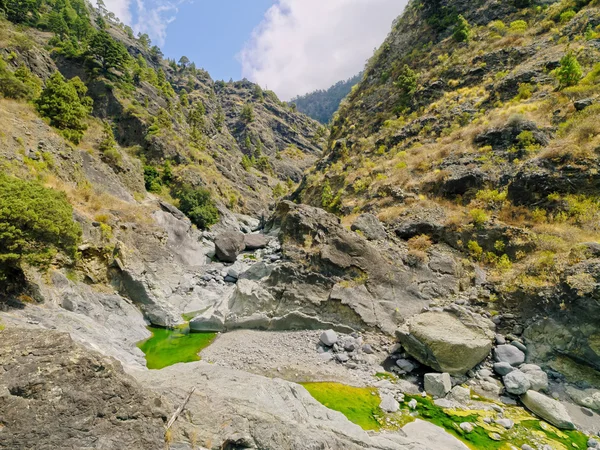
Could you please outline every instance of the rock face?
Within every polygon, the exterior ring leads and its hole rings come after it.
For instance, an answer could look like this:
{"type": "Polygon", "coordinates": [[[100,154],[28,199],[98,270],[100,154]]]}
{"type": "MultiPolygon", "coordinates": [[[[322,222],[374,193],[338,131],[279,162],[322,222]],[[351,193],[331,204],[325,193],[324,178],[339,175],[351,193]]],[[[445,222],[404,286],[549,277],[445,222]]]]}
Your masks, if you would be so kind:
{"type": "Polygon", "coordinates": [[[62,448],[139,448],[160,450],[164,447],[163,432],[170,407],[164,405],[159,396],[143,389],[131,376],[126,375],[118,362],[75,344],[68,334],[39,330],[6,329],[0,333],[0,366],[4,367],[0,375],[0,448],[32,448],[47,450],[62,448]]]}
{"type": "Polygon", "coordinates": [[[358,217],[351,227],[351,231],[358,231],[364,234],[365,237],[369,240],[381,240],[386,239],[387,235],[383,226],[379,220],[374,215],[370,214],[363,214],[358,217]]]}
{"type": "Polygon", "coordinates": [[[237,257],[246,247],[244,234],[234,231],[228,231],[217,236],[214,242],[215,244],[216,257],[221,261],[230,263],[234,263],[236,261],[237,257]]]}
{"type": "Polygon", "coordinates": [[[441,372],[447,372],[453,375],[462,375],[486,358],[492,347],[492,341],[494,337],[493,324],[485,318],[462,311],[457,314],[452,314],[448,312],[436,312],[432,311],[420,314],[410,319],[407,325],[397,331],[397,336],[407,352],[423,364],[441,372]]]}
{"type": "Polygon", "coordinates": [[[559,402],[535,391],[529,391],[521,397],[521,400],[526,407],[531,411],[558,428],[563,429],[573,429],[575,428],[571,418],[565,407],[559,402]]]}

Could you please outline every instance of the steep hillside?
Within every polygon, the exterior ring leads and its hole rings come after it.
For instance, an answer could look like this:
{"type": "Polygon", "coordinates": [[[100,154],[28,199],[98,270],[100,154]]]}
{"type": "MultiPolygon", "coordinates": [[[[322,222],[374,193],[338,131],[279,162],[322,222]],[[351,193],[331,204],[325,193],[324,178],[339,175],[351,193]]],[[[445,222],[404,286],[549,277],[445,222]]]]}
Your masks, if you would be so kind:
{"type": "Polygon", "coordinates": [[[351,90],[362,78],[362,73],[344,81],[340,81],[326,90],[319,90],[294,98],[289,102],[296,105],[299,111],[320,122],[326,124],[330,122],[334,114],[338,109],[343,99],[349,94],[351,90]]]}
{"type": "MultiPolygon", "coordinates": [[[[102,153],[101,144],[104,135],[114,136],[117,144],[101,157],[117,176],[140,177],[146,172],[146,189],[176,203],[178,190],[183,186],[208,188],[216,200],[233,211],[259,213],[273,199],[284,194],[302,175],[302,170],[312,164],[321,151],[327,133],[319,124],[294,111],[279,100],[273,92],[266,92],[249,82],[215,83],[206,72],[184,58],[179,63],[164,60],[159,48],[152,46],[146,35],[134,39],[131,29],[119,23],[114,17],[92,10],[88,12],[83,2],[71,2],[64,6],[43,3],[22,15],[17,5],[6,14],[10,21],[2,20],[0,37],[3,74],[8,77],[21,67],[30,72],[37,91],[26,95],[4,92],[4,97],[23,97],[34,99],[47,80],[58,70],[67,80],[78,76],[88,88],[87,95],[94,101],[90,116],[81,117],[81,134],[71,141],[77,145],[82,138],[95,153],[102,153]],[[128,166],[129,156],[143,165],[128,166]]],[[[70,132],[65,126],[52,123],[67,137],[70,132]]]]}
{"type": "Polygon", "coordinates": [[[463,253],[476,266],[476,280],[487,288],[478,299],[493,312],[516,313],[524,322],[534,347],[543,355],[565,355],[600,369],[597,328],[592,325],[600,320],[599,228],[600,208],[598,171],[600,128],[598,124],[600,81],[600,9],[597,1],[517,2],[480,1],[476,2],[414,0],[395,23],[391,33],[368,65],[363,80],[345,101],[334,121],[327,151],[295,195],[300,201],[323,207],[342,216],[344,223],[351,224],[359,213],[374,213],[425,262],[432,244],[443,243],[463,253]],[[557,334],[570,336],[564,342],[554,338],[557,334]]]}

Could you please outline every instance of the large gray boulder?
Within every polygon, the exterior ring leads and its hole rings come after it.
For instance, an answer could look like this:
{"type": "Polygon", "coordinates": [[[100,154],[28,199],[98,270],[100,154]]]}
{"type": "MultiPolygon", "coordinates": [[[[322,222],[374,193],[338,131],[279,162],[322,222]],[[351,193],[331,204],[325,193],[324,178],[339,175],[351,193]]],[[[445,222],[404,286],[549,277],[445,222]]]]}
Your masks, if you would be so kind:
{"type": "Polygon", "coordinates": [[[361,214],[351,226],[351,230],[360,232],[369,240],[382,240],[386,239],[387,235],[385,230],[383,226],[377,217],[371,214],[361,214]]]}
{"type": "Polygon", "coordinates": [[[248,234],[244,236],[245,250],[252,251],[266,248],[268,244],[268,239],[264,235],[260,234],[248,234]]]}
{"type": "Polygon", "coordinates": [[[560,429],[574,429],[575,427],[571,418],[566,408],[558,401],[548,397],[540,393],[530,390],[521,397],[521,400],[526,407],[535,414],[560,429]]]}
{"type": "Polygon", "coordinates": [[[491,350],[494,337],[492,322],[479,315],[470,313],[463,309],[457,309],[455,313],[432,311],[422,313],[409,319],[406,325],[397,331],[397,336],[408,353],[420,362],[440,372],[447,372],[452,375],[462,375],[485,359],[491,350]]]}
{"type": "Polygon", "coordinates": [[[234,263],[236,261],[237,257],[246,247],[244,234],[236,231],[228,231],[217,236],[214,242],[215,246],[216,257],[221,261],[230,263],[234,263]]]}

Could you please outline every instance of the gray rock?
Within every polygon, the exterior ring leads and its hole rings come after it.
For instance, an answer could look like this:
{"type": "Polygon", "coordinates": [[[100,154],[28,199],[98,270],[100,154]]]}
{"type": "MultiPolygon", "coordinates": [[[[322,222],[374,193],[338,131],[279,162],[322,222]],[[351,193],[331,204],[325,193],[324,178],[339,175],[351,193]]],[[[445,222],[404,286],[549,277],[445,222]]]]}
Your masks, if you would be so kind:
{"type": "Polygon", "coordinates": [[[457,313],[431,311],[422,313],[409,319],[406,325],[397,331],[397,336],[408,353],[420,362],[440,372],[447,372],[453,375],[463,375],[487,357],[492,346],[494,335],[492,331],[493,323],[481,316],[470,314],[456,305],[457,313]]]}
{"type": "Polygon", "coordinates": [[[560,429],[574,429],[575,427],[571,418],[566,408],[558,401],[534,391],[529,391],[521,397],[521,400],[526,407],[535,414],[560,429]]]}
{"type": "Polygon", "coordinates": [[[362,348],[362,351],[367,354],[373,354],[375,353],[371,345],[369,344],[364,344],[362,348]]]}
{"type": "Polygon", "coordinates": [[[419,403],[415,400],[417,399],[411,399],[408,404],[409,408],[415,410],[417,408],[418,404],[419,403]]]}
{"type": "Polygon", "coordinates": [[[511,372],[515,370],[515,369],[512,365],[507,362],[499,362],[494,364],[493,368],[495,372],[501,376],[504,376],[511,372]]]}
{"type": "Polygon", "coordinates": [[[513,428],[514,424],[515,423],[511,420],[506,418],[495,419],[496,424],[500,425],[505,428],[508,429],[509,429],[513,428]]]}
{"type": "Polygon", "coordinates": [[[345,353],[338,353],[337,355],[336,353],[336,358],[340,363],[344,363],[348,361],[349,360],[349,356],[345,353]]]}
{"type": "Polygon", "coordinates": [[[331,347],[335,344],[337,343],[338,339],[337,333],[335,331],[331,330],[327,330],[322,333],[320,337],[320,341],[325,345],[329,347],[331,347]]]}
{"type": "Polygon", "coordinates": [[[447,373],[437,374],[439,373],[430,373],[424,375],[424,383],[425,391],[430,395],[441,398],[445,397],[449,393],[452,388],[452,382],[449,374],[447,373]]]}
{"type": "Polygon", "coordinates": [[[268,244],[268,240],[264,235],[260,234],[248,234],[244,236],[245,250],[248,251],[253,251],[266,248],[268,244]]]}
{"type": "Polygon", "coordinates": [[[574,102],[574,106],[577,111],[581,111],[595,103],[593,98],[586,98],[584,99],[578,100],[574,102]]]}
{"type": "Polygon", "coordinates": [[[474,428],[474,427],[471,423],[465,422],[459,424],[460,428],[467,433],[469,433],[473,432],[474,428]]]}
{"type": "Polygon", "coordinates": [[[236,261],[237,257],[245,248],[245,238],[242,233],[234,231],[228,231],[217,236],[214,242],[215,246],[216,256],[220,261],[232,263],[236,261]]]}
{"type": "Polygon", "coordinates": [[[526,374],[525,374],[519,370],[514,370],[503,377],[503,381],[507,392],[515,395],[519,395],[524,394],[531,388],[531,384],[526,374]]]}
{"type": "Polygon", "coordinates": [[[506,344],[506,340],[504,337],[504,336],[497,334],[495,338],[496,344],[498,345],[502,345],[506,344]]]}
{"type": "Polygon", "coordinates": [[[479,377],[483,378],[487,378],[492,376],[494,374],[488,369],[482,369],[478,371],[478,373],[479,377]]]}
{"type": "Polygon", "coordinates": [[[402,432],[410,438],[414,439],[418,439],[422,442],[421,447],[417,446],[413,450],[425,450],[425,447],[433,447],[437,450],[470,450],[467,446],[459,440],[445,431],[444,429],[424,420],[418,419],[402,427],[402,432]]]}
{"type": "Polygon", "coordinates": [[[512,341],[511,344],[512,345],[516,347],[524,353],[528,352],[527,351],[527,349],[525,345],[518,341],[512,341]]]}
{"type": "Polygon", "coordinates": [[[523,444],[521,447],[521,450],[535,450],[532,447],[527,444],[523,444]]]}
{"type": "Polygon", "coordinates": [[[189,326],[192,331],[201,332],[221,332],[225,330],[224,321],[224,317],[218,312],[212,309],[205,312],[200,315],[195,317],[190,321],[189,326]]]}
{"type": "Polygon", "coordinates": [[[494,352],[495,360],[498,362],[507,362],[513,366],[517,366],[525,362],[525,354],[515,346],[508,344],[506,345],[501,345],[497,347],[494,352]]]}
{"type": "Polygon", "coordinates": [[[466,404],[470,401],[471,397],[470,390],[467,388],[460,386],[455,386],[448,395],[448,398],[462,404],[466,404]]]}
{"type": "Polygon", "coordinates": [[[600,448],[600,443],[598,440],[591,438],[590,438],[587,443],[587,446],[590,448],[600,448]]]}
{"type": "Polygon", "coordinates": [[[396,365],[403,371],[407,373],[414,371],[417,367],[414,363],[409,360],[401,358],[396,361],[396,365]]]}
{"type": "Polygon", "coordinates": [[[531,385],[531,389],[537,391],[544,391],[548,389],[548,376],[539,366],[527,364],[521,365],[519,370],[525,373],[531,385]]]}
{"type": "Polygon", "coordinates": [[[378,218],[371,214],[362,214],[354,222],[351,227],[352,231],[359,231],[369,240],[382,240],[386,239],[387,235],[385,230],[378,218]]]}
{"type": "Polygon", "coordinates": [[[399,409],[399,404],[397,400],[392,396],[388,394],[385,394],[381,396],[381,402],[379,406],[382,410],[388,413],[394,413],[398,411],[399,409]]]}

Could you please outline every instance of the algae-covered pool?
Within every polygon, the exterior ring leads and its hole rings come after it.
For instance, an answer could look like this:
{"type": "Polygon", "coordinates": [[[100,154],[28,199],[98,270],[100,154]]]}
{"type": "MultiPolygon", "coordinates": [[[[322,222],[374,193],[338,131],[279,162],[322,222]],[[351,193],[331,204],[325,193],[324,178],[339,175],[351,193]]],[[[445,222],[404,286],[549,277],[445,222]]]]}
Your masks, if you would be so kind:
{"type": "Polygon", "coordinates": [[[161,369],[174,364],[192,362],[200,360],[198,353],[212,343],[216,336],[216,333],[193,333],[187,326],[173,329],[160,328],[156,327],[147,327],[152,333],[152,337],[142,342],[138,343],[138,347],[143,351],[146,356],[146,366],[150,369],[161,369]]]}
{"type": "Polygon", "coordinates": [[[366,430],[399,429],[408,423],[418,418],[440,426],[474,450],[511,450],[527,443],[535,448],[541,448],[547,444],[554,450],[587,449],[587,437],[582,433],[575,431],[562,431],[533,416],[521,407],[503,405],[504,417],[513,420],[515,426],[509,430],[495,423],[486,423],[485,418],[498,418],[496,411],[480,410],[463,410],[443,408],[436,405],[430,397],[412,396],[405,396],[405,401],[400,404],[400,411],[393,414],[387,414],[379,408],[380,398],[376,388],[358,388],[335,383],[304,383],[303,385],[314,398],[328,408],[341,412],[351,421],[366,430]],[[474,430],[470,433],[463,431],[459,425],[463,422],[468,422],[474,425],[474,430]],[[408,402],[413,399],[417,401],[416,410],[409,409],[408,402]]]}

